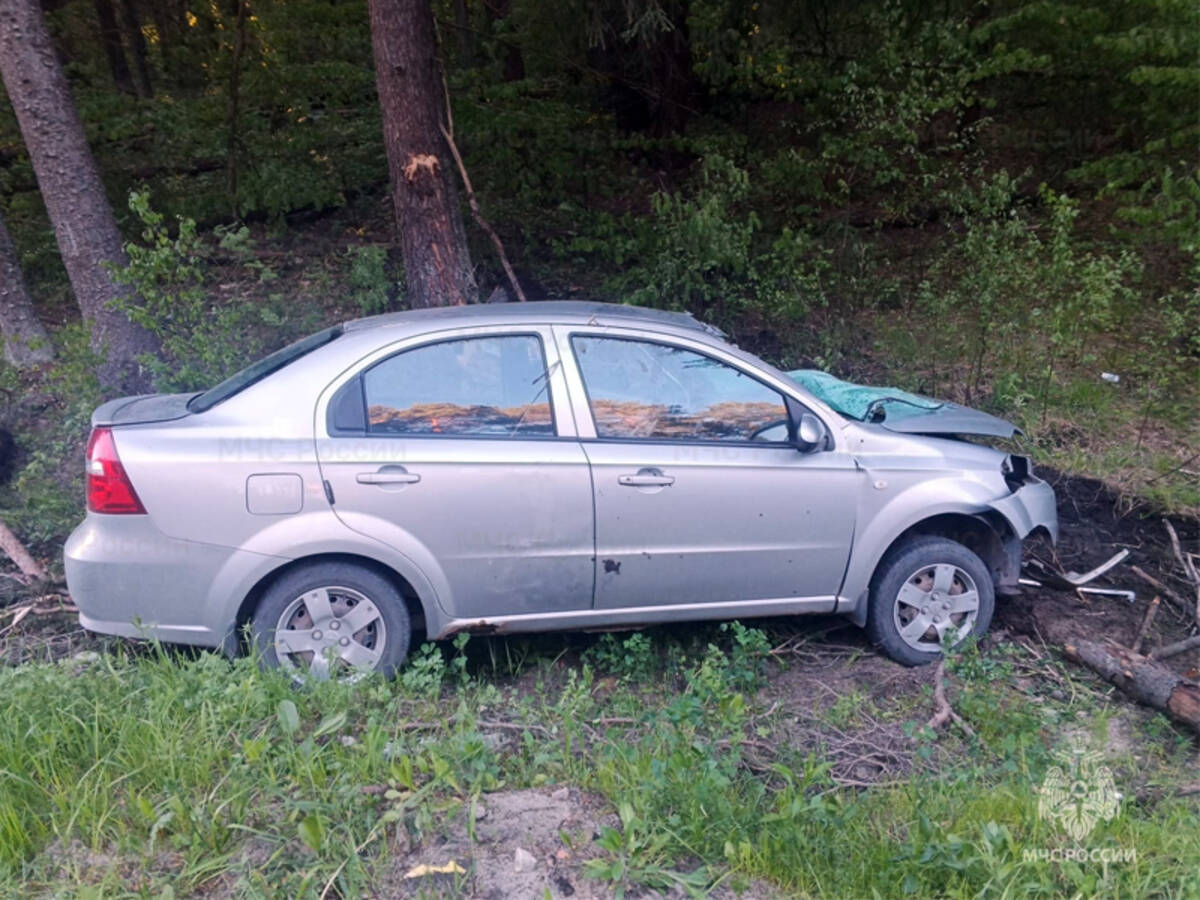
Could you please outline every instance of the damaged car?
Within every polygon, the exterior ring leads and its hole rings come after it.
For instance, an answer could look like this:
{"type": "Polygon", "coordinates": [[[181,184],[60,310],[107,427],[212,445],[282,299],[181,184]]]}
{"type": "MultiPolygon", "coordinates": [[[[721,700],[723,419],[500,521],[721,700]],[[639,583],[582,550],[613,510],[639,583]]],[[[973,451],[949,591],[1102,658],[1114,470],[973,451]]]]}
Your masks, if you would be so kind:
{"type": "Polygon", "coordinates": [[[1035,534],[1058,535],[1054,495],[1024,458],[964,440],[967,436],[1009,437],[1014,426],[983,413],[889,389],[862,388],[813,372],[785,373],[746,353],[691,315],[611,304],[551,301],[418,310],[355,320],[299,340],[205,392],[118,398],[96,409],[86,457],[87,515],[65,546],[65,574],[83,625],[92,631],[259,653],[263,662],[305,678],[357,677],[362,671],[395,672],[416,637],[628,627],[658,623],[816,613],[844,615],[863,626],[879,650],[906,666],[927,663],[958,642],[987,631],[998,595],[1017,590],[1023,542],[1035,534]]]}

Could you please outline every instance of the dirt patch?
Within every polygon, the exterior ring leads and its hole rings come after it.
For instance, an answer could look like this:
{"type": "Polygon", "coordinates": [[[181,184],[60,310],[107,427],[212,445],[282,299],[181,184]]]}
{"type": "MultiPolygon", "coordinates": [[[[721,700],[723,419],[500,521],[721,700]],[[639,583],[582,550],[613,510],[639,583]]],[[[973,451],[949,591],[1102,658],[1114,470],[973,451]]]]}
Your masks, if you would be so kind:
{"type": "Polygon", "coordinates": [[[471,897],[486,898],[531,897],[572,897],[587,898],[608,896],[596,882],[585,879],[581,870],[584,861],[595,855],[594,842],[604,826],[616,827],[618,823],[602,800],[567,787],[557,789],[504,791],[482,796],[475,807],[474,840],[470,839],[469,809],[464,808],[442,828],[442,836],[410,849],[403,841],[393,841],[388,869],[379,875],[380,896],[405,897],[471,897]]]}
{"type": "MultiPolygon", "coordinates": [[[[999,602],[994,627],[1056,645],[1072,637],[1100,641],[1110,640],[1126,645],[1134,639],[1149,600],[1157,591],[1133,573],[1131,566],[1136,565],[1186,598],[1195,596],[1179,570],[1161,517],[1136,507],[1101,481],[1051,472],[1046,476],[1057,492],[1061,534],[1057,546],[1035,545],[1031,553],[1066,570],[1087,571],[1122,549],[1130,549],[1130,558],[1095,583],[1134,590],[1138,598],[1132,603],[1116,597],[1080,596],[1068,591],[1025,588],[1020,596],[999,602]]],[[[1173,642],[1190,634],[1194,611],[1166,599],[1151,631],[1149,646],[1173,642]]],[[[1200,541],[1200,521],[1180,517],[1172,520],[1185,549],[1195,549],[1200,541]]],[[[1182,673],[1200,664],[1200,651],[1191,651],[1168,661],[1182,673]]]]}
{"type": "MultiPolygon", "coordinates": [[[[411,848],[404,840],[392,841],[386,870],[377,874],[378,896],[402,898],[477,898],[481,900],[507,900],[511,898],[571,898],[597,900],[614,896],[614,885],[584,876],[583,864],[601,853],[595,842],[604,827],[620,828],[619,820],[605,800],[572,787],[498,791],[481,796],[475,808],[473,841],[466,805],[450,818],[441,830],[441,836],[411,848]]],[[[738,896],[723,885],[707,896],[721,900],[777,897],[777,892],[756,881],[738,896]]],[[[627,897],[684,897],[683,891],[665,893],[630,887],[624,892],[627,897]]]]}

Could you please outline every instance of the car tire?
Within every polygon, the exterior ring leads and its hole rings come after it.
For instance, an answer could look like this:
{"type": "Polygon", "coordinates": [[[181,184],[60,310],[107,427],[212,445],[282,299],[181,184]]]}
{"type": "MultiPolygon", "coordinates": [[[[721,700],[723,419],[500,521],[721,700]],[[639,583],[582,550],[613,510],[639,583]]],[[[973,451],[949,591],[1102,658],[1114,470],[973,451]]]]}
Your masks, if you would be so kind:
{"type": "Polygon", "coordinates": [[[987,632],[994,612],[995,598],[993,578],[983,560],[966,546],[945,538],[924,535],[907,541],[888,551],[878,566],[871,582],[866,630],[872,643],[890,658],[906,666],[925,665],[942,657],[943,640],[954,646],[971,635],[980,636],[987,632]]]}
{"type": "Polygon", "coordinates": [[[297,566],[274,581],[261,596],[253,615],[251,626],[253,644],[263,667],[287,670],[299,681],[328,679],[355,680],[372,671],[391,677],[407,657],[412,634],[411,616],[398,589],[388,578],[368,567],[342,562],[322,562],[297,566]]]}

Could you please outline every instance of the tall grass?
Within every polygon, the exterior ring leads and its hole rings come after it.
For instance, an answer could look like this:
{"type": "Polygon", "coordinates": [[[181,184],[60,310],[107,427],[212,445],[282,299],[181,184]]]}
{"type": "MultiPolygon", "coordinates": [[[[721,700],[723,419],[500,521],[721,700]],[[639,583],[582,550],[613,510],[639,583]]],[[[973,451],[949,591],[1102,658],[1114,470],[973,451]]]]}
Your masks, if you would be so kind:
{"type": "MultiPolygon", "coordinates": [[[[747,629],[687,648],[631,637],[636,654],[621,659],[616,638],[600,643],[577,665],[532,653],[516,674],[433,647],[420,652],[398,680],[299,687],[252,664],[208,654],[186,660],[161,652],[90,657],[0,670],[0,894],[57,893],[89,885],[101,893],[157,896],[161,892],[315,897],[331,879],[342,896],[368,895],[398,833],[418,841],[438,836],[464,802],[493,790],[566,783],[606,796],[620,813],[621,827],[601,836],[601,853],[588,872],[613,884],[659,885],[763,878],[788,894],[829,896],[1200,895],[1200,817],[1185,797],[1124,804],[1118,817],[1089,838],[1089,846],[1135,847],[1137,860],[1113,866],[1025,861],[1022,849],[1070,844],[1038,817],[1036,788],[1047,764],[1047,723],[1102,713],[1105,700],[1082,690],[1047,717],[1014,690],[1011,676],[988,661],[960,667],[958,702],[987,741],[946,756],[941,771],[866,790],[838,787],[820,754],[790,746],[786,707],[769,715],[763,642],[747,629]],[[504,745],[496,740],[495,721],[529,726],[504,745]],[[768,762],[745,745],[774,747],[768,762]]],[[[1192,749],[1165,727],[1137,751],[1164,784],[1186,776],[1192,749]]],[[[912,704],[897,704],[893,716],[917,715],[912,704]]]]}

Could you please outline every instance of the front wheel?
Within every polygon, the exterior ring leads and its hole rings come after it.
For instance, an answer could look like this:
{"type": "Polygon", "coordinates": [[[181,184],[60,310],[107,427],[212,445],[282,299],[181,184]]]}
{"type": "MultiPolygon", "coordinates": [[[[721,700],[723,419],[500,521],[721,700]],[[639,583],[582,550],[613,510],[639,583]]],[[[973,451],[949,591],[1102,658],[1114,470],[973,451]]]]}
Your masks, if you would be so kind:
{"type": "Polygon", "coordinates": [[[880,564],[871,582],[867,631],[872,642],[893,660],[909,666],[923,665],[940,658],[944,647],[953,647],[972,635],[980,636],[987,632],[994,610],[994,584],[990,573],[980,557],[963,545],[949,539],[928,536],[912,539],[889,551],[880,564]]]}
{"type": "Polygon", "coordinates": [[[264,666],[282,668],[299,681],[335,679],[353,681],[372,671],[391,676],[406,658],[411,637],[411,621],[402,596],[389,580],[369,568],[349,563],[333,562],[303,565],[281,576],[265,591],[253,615],[252,628],[254,642],[264,666]]]}

